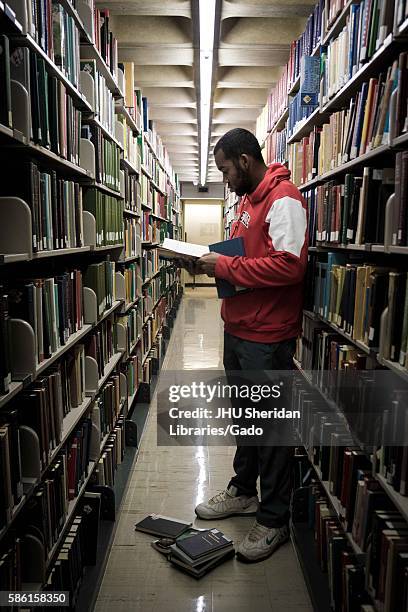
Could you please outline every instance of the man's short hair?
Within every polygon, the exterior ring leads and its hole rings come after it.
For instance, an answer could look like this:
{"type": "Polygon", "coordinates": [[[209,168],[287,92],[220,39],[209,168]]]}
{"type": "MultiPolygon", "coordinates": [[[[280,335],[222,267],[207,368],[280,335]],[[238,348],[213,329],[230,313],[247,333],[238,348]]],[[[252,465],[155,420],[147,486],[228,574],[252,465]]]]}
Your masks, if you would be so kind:
{"type": "Polygon", "coordinates": [[[236,128],[227,132],[219,139],[214,148],[214,155],[220,150],[222,150],[226,159],[234,160],[238,160],[242,154],[246,154],[263,163],[263,158],[260,146],[258,141],[254,134],[247,130],[242,128],[236,128]]]}

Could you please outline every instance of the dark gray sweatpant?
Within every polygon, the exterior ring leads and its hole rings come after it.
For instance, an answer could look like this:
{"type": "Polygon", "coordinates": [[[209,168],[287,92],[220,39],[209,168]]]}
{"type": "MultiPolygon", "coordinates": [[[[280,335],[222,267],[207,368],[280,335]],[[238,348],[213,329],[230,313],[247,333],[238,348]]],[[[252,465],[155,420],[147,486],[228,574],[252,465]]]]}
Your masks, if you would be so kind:
{"type": "MultiPolygon", "coordinates": [[[[256,517],[258,522],[267,527],[278,527],[287,524],[289,520],[289,509],[291,489],[291,460],[294,448],[285,446],[237,446],[233,466],[236,475],[232,478],[229,484],[237,487],[239,495],[253,496],[257,494],[256,482],[259,475],[260,479],[261,499],[259,510],[256,517]]],[[[249,370],[290,370],[294,368],[293,357],[295,351],[296,339],[291,339],[276,343],[265,344],[244,340],[224,332],[224,352],[223,361],[228,379],[228,371],[249,370]]]]}

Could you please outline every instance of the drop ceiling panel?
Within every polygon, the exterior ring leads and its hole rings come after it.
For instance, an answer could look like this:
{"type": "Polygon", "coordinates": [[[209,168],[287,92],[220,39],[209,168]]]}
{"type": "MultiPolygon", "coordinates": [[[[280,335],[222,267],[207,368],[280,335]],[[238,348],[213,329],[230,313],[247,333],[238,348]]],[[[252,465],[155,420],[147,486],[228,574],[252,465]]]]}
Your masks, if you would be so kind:
{"type": "Polygon", "coordinates": [[[172,88],[184,87],[194,89],[194,83],[193,66],[168,66],[144,66],[135,68],[135,81],[140,89],[151,88],[172,88]]]}
{"type": "Polygon", "coordinates": [[[253,107],[262,108],[265,104],[268,93],[268,88],[247,89],[243,88],[235,88],[237,89],[230,88],[224,89],[219,86],[214,97],[214,108],[225,108],[227,109],[232,108],[245,109],[253,107]]]}
{"type": "Polygon", "coordinates": [[[252,46],[265,46],[277,48],[281,45],[289,44],[292,40],[300,35],[304,28],[304,20],[299,18],[281,19],[260,19],[251,17],[249,18],[233,18],[222,21],[221,29],[221,44],[238,45],[246,44],[252,46]]]}
{"type": "Polygon", "coordinates": [[[268,66],[248,67],[235,66],[231,67],[227,66],[219,67],[217,72],[218,88],[255,88],[268,89],[279,80],[282,70],[281,66],[272,67],[268,66]]]}
{"type": "Polygon", "coordinates": [[[215,109],[213,115],[213,125],[218,124],[236,124],[242,122],[246,123],[255,121],[260,112],[262,107],[257,107],[253,108],[239,109],[240,108],[228,109],[223,108],[221,109],[215,109]]]}
{"type": "Polygon", "coordinates": [[[159,122],[174,123],[181,123],[196,124],[197,120],[196,113],[194,109],[183,107],[173,107],[170,112],[168,108],[149,104],[149,118],[159,122]]]}
{"type": "Polygon", "coordinates": [[[141,15],[156,16],[179,17],[191,18],[191,4],[190,0],[168,0],[164,1],[160,0],[108,0],[103,2],[103,6],[109,8],[111,12],[120,15],[141,15]]]}
{"type": "Polygon", "coordinates": [[[245,3],[241,0],[224,0],[222,10],[222,19],[233,17],[250,17],[264,18],[271,17],[282,18],[308,16],[311,11],[311,6],[315,6],[315,0],[304,0],[300,4],[299,0],[274,0],[271,2],[268,0],[245,0],[245,3]]]}
{"type": "Polygon", "coordinates": [[[157,16],[153,17],[128,15],[115,15],[114,20],[115,31],[121,46],[129,44],[142,46],[148,44],[151,48],[155,45],[161,46],[165,44],[182,45],[190,46],[192,38],[192,25],[190,19],[182,18],[161,17],[157,16]]]}
{"type": "Polygon", "coordinates": [[[149,102],[149,106],[161,106],[168,105],[186,108],[196,108],[195,90],[187,88],[179,88],[173,89],[170,87],[157,87],[155,88],[142,88],[143,95],[147,97],[149,102]]]}

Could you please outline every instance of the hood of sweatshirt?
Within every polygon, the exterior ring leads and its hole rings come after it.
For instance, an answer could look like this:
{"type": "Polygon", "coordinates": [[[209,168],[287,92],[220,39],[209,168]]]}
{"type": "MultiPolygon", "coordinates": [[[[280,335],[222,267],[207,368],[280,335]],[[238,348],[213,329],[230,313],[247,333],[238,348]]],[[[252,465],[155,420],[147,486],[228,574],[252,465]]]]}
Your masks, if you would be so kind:
{"type": "Polygon", "coordinates": [[[264,177],[255,190],[250,194],[245,195],[253,205],[258,203],[264,200],[266,196],[270,194],[271,190],[280,182],[284,180],[289,180],[291,173],[286,167],[279,163],[273,163],[268,168],[264,177]]]}

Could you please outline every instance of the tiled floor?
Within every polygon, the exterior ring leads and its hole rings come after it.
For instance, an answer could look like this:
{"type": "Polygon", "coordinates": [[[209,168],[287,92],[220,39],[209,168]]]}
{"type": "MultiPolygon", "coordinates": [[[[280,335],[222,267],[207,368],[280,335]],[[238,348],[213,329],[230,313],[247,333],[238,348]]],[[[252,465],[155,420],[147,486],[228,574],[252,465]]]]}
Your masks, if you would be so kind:
{"type": "MultiPolygon", "coordinates": [[[[258,564],[246,565],[235,560],[229,561],[198,581],[178,571],[150,546],[151,536],[134,531],[134,524],[152,511],[193,521],[195,505],[224,488],[230,477],[234,447],[156,447],[155,397],[153,399],[138,458],[134,466],[118,522],[116,534],[95,610],[99,612],[210,612],[312,612],[309,596],[291,543],[286,544],[267,560],[258,564]]],[[[219,302],[213,289],[197,288],[186,293],[182,301],[163,366],[172,369],[222,368],[222,324],[219,314],[219,302]]],[[[236,541],[241,539],[252,523],[252,518],[235,517],[210,524],[221,529],[236,541]]],[[[197,527],[207,527],[209,522],[195,520],[197,527]]]]}

